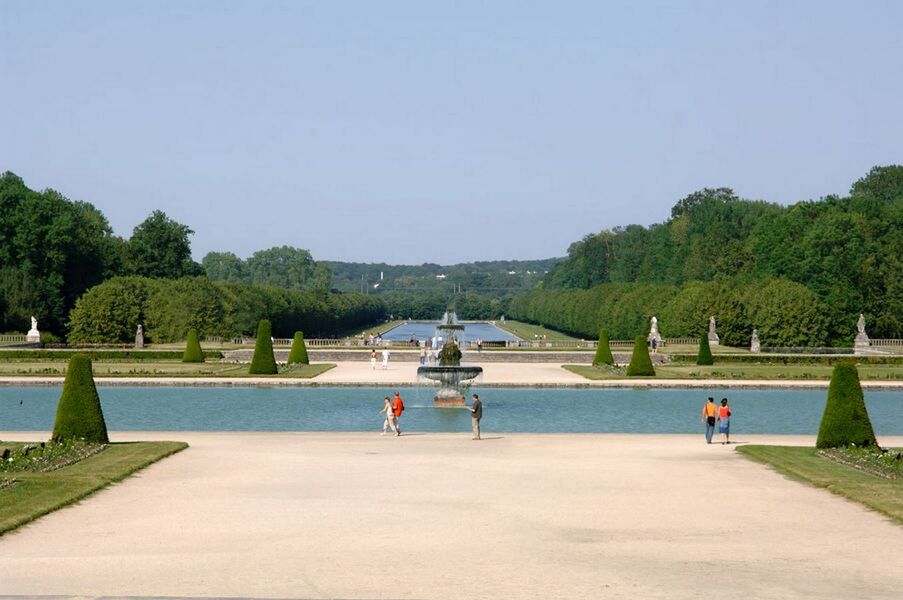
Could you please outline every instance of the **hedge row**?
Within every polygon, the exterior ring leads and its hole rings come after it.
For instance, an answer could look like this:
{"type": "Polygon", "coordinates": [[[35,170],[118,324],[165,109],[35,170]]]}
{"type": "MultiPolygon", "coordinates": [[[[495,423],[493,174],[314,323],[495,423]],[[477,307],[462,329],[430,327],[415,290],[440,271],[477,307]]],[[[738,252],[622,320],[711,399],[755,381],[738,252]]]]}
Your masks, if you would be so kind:
{"type": "MultiPolygon", "coordinates": [[[[59,360],[68,359],[75,355],[84,355],[94,360],[181,360],[183,356],[183,351],[143,350],[0,350],[0,359],[9,360],[55,359],[59,360]]],[[[204,357],[208,359],[221,359],[223,355],[217,351],[203,351],[204,357]]]]}
{"type": "MultiPolygon", "coordinates": [[[[903,365],[903,356],[861,356],[839,355],[797,355],[727,354],[719,354],[716,359],[719,365],[735,363],[754,364],[815,365],[833,365],[844,362],[866,365],[903,365]]],[[[682,354],[671,355],[674,363],[691,363],[696,364],[698,355],[682,354]]]]}

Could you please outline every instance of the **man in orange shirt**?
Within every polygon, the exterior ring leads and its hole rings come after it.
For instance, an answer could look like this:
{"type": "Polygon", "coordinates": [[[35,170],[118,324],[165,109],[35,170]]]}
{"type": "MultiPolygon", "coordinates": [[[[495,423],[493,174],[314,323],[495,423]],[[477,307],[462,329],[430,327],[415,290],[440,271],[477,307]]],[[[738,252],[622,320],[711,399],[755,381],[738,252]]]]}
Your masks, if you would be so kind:
{"type": "Polygon", "coordinates": [[[392,401],[395,422],[396,426],[396,436],[400,435],[401,431],[399,423],[400,416],[401,416],[404,410],[404,404],[402,399],[400,396],[398,391],[395,391],[394,396],[393,403],[392,401]]]}
{"type": "Polygon", "coordinates": [[[709,397],[707,402],[702,409],[701,421],[705,424],[705,435],[706,443],[711,444],[716,422],[716,417],[718,408],[715,403],[713,397],[709,397]]]}

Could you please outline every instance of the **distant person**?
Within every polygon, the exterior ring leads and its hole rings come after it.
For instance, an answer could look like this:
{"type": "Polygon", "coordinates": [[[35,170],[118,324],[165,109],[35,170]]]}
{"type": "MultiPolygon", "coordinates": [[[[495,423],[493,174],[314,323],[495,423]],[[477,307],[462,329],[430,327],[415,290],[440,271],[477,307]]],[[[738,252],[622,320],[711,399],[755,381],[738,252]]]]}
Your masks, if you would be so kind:
{"type": "Polygon", "coordinates": [[[727,398],[722,398],[720,407],[718,407],[718,426],[722,444],[730,444],[730,418],[732,414],[727,398]]]}
{"type": "Polygon", "coordinates": [[[383,430],[381,435],[387,435],[387,429],[390,427],[397,437],[399,435],[397,427],[397,422],[395,417],[393,405],[388,395],[384,397],[384,407],[377,414],[385,413],[385,420],[383,424],[383,430]]]}
{"type": "Polygon", "coordinates": [[[383,370],[387,370],[389,358],[389,350],[387,349],[383,349],[382,354],[382,368],[383,370]]]}
{"type": "Polygon", "coordinates": [[[392,403],[395,423],[396,429],[396,435],[400,435],[401,433],[399,420],[405,408],[404,403],[398,391],[394,391],[394,397],[392,403]]]}
{"type": "Polygon", "coordinates": [[[427,352],[425,347],[424,347],[420,349],[420,354],[419,361],[420,365],[425,365],[427,356],[427,352]]]}
{"type": "Polygon", "coordinates": [[[653,338],[651,342],[652,353],[653,352],[654,354],[657,350],[657,339],[655,338],[653,338]]]}
{"type": "Polygon", "coordinates": [[[701,420],[705,425],[705,435],[706,443],[711,444],[712,438],[714,433],[717,414],[718,410],[713,397],[709,397],[702,410],[701,420]]]}
{"type": "Polygon", "coordinates": [[[478,353],[481,352],[482,352],[483,340],[480,338],[478,338],[477,341],[477,345],[478,353]]]}
{"type": "Polygon", "coordinates": [[[472,420],[473,440],[481,440],[480,429],[480,421],[482,417],[482,404],[477,394],[472,394],[472,406],[468,408],[472,415],[472,420]]]}
{"type": "Polygon", "coordinates": [[[371,351],[370,356],[370,360],[371,370],[375,370],[377,362],[377,354],[375,349],[371,351]]]}

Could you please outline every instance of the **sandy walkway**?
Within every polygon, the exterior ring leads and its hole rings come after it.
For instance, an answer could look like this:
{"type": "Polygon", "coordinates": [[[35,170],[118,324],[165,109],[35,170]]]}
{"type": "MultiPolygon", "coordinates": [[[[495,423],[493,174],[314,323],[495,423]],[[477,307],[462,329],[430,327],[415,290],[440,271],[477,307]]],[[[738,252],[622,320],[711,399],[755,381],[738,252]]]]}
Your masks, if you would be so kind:
{"type": "MultiPolygon", "coordinates": [[[[827,389],[829,380],[683,379],[628,379],[593,381],[566,370],[557,363],[484,363],[482,379],[478,386],[534,386],[622,388],[627,387],[722,388],[805,388],[827,389]]],[[[403,386],[416,384],[417,378],[416,371],[418,364],[413,362],[390,362],[388,369],[371,369],[369,363],[358,361],[336,362],[336,367],[312,379],[299,379],[252,377],[239,378],[217,377],[95,377],[96,384],[125,386],[146,385],[169,386],[245,386],[264,385],[268,386],[371,385],[375,386],[394,385],[403,386]]],[[[63,377],[1,376],[0,385],[62,385],[63,377]]],[[[863,388],[870,389],[903,390],[903,381],[862,381],[863,388]]]]}
{"type": "MultiPolygon", "coordinates": [[[[473,443],[467,435],[435,434],[392,438],[369,434],[289,434],[158,433],[115,435],[115,439],[186,439],[193,447],[74,507],[65,509],[0,539],[0,594],[259,596],[330,598],[839,598],[900,599],[903,571],[890,566],[903,552],[903,529],[848,501],[788,480],[735,454],[733,447],[705,446],[699,436],[551,435],[504,435],[473,443]]],[[[810,442],[807,438],[756,437],[755,441],[810,442]]],[[[886,444],[903,444],[900,437],[881,441],[886,444]]],[[[36,434],[0,434],[5,439],[36,434]]]]}

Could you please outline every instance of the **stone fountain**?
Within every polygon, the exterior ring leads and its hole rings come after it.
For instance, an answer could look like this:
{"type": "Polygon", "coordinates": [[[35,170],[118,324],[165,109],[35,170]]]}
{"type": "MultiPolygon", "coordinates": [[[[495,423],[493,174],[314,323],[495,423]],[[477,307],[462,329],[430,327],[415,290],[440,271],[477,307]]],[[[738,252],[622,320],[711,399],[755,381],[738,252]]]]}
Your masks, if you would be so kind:
{"type": "Polygon", "coordinates": [[[427,380],[439,382],[440,387],[434,399],[436,407],[459,407],[465,405],[465,391],[471,381],[482,374],[482,367],[476,366],[464,366],[460,364],[462,354],[459,346],[458,335],[463,337],[464,325],[460,324],[454,312],[446,312],[437,328],[437,339],[443,339],[443,344],[439,354],[439,366],[420,366],[417,370],[418,380],[427,380]]]}

